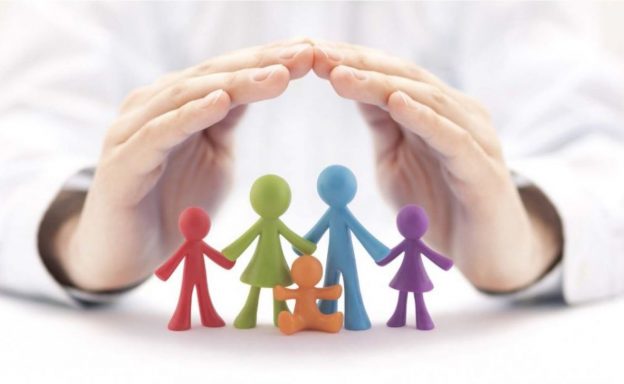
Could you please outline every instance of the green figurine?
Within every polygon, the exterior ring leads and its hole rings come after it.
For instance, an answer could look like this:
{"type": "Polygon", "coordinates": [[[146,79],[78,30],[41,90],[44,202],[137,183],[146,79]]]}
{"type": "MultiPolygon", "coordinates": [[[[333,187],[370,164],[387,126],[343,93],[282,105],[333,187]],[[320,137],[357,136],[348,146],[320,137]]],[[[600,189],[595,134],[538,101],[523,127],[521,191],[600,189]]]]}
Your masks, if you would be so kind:
{"type": "MultiPolygon", "coordinates": [[[[278,285],[287,286],[293,284],[287,262],[284,257],[280,241],[280,235],[290,242],[297,250],[304,254],[313,254],[317,245],[301,237],[288,228],[279,218],[289,207],[291,199],[291,192],[289,186],[283,178],[275,175],[265,175],[255,181],[250,192],[250,199],[253,209],[261,218],[238,239],[224,249],[221,253],[228,259],[235,262],[259,235],[259,241],[254,254],[249,264],[241,276],[241,281],[251,286],[249,294],[245,304],[234,323],[235,327],[241,329],[254,328],[256,324],[260,288],[272,288],[278,285]]],[[[277,318],[280,312],[288,309],[286,302],[274,300],[274,322],[277,326],[277,318]]]]}

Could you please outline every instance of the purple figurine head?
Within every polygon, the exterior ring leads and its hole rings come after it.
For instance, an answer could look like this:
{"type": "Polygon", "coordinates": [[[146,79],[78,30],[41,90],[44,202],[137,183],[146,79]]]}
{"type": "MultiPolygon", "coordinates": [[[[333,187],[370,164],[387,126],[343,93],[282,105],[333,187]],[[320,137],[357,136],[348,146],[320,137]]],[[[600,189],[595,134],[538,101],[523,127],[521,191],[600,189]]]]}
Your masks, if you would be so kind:
{"type": "Polygon", "coordinates": [[[424,235],[428,228],[428,218],[424,209],[417,205],[405,205],[398,213],[396,222],[399,232],[407,239],[419,239],[424,235]]]}

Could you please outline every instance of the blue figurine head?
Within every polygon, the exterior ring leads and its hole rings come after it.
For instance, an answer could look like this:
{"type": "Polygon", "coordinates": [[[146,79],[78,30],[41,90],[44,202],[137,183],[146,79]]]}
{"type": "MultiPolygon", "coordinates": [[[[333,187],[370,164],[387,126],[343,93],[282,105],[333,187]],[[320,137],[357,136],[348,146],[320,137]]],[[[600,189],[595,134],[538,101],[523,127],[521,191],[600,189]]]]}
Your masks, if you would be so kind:
{"type": "Polygon", "coordinates": [[[339,165],[333,165],[324,169],[318,177],[317,186],[317,190],[322,200],[332,207],[345,207],[354,197],[357,190],[357,182],[354,174],[346,167],[339,165]]]}
{"type": "Polygon", "coordinates": [[[427,230],[429,224],[427,215],[425,211],[422,207],[415,205],[406,205],[398,213],[396,222],[399,232],[407,239],[411,239],[415,240],[421,238],[427,230]]]}

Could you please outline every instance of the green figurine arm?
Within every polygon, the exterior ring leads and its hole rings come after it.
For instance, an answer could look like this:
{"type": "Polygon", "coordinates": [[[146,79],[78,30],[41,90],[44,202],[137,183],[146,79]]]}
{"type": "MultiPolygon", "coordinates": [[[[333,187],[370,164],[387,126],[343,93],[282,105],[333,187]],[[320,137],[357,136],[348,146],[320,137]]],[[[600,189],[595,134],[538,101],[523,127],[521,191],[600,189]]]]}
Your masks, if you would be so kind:
{"type": "Polygon", "coordinates": [[[368,232],[360,222],[351,213],[347,208],[346,212],[345,219],[349,228],[372,258],[377,262],[385,257],[391,250],[387,247],[368,232]]]}
{"type": "Polygon", "coordinates": [[[295,249],[305,254],[311,255],[316,249],[316,244],[298,235],[286,226],[283,222],[279,221],[279,232],[286,240],[292,244],[295,249]]]}
{"type": "Polygon", "coordinates": [[[336,300],[341,297],[342,291],[342,286],[340,285],[334,285],[329,287],[321,288],[316,288],[317,297],[318,299],[329,300],[336,300]]]}
{"type": "Polygon", "coordinates": [[[259,230],[261,219],[260,219],[241,236],[225,248],[220,252],[229,260],[234,261],[239,258],[242,254],[252,243],[259,234],[261,230],[259,230]]]}
{"type": "Polygon", "coordinates": [[[283,301],[291,299],[296,299],[297,297],[297,291],[292,289],[286,288],[280,285],[278,285],[273,288],[274,299],[278,301],[283,301]]]}

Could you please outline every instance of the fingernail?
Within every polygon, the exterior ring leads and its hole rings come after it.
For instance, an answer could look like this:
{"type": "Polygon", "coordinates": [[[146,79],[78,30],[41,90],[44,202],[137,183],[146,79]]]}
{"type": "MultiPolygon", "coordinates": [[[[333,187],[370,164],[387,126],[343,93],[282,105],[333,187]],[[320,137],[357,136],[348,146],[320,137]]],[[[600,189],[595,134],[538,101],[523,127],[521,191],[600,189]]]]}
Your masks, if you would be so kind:
{"type": "Polygon", "coordinates": [[[206,102],[208,105],[215,104],[223,94],[225,92],[221,89],[212,92],[206,96],[206,102]]]}
{"type": "Polygon", "coordinates": [[[352,76],[358,80],[366,80],[367,78],[367,76],[362,72],[353,68],[349,68],[349,70],[352,76]]]}
{"type": "Polygon", "coordinates": [[[251,78],[255,81],[259,81],[257,82],[263,81],[270,77],[275,70],[275,67],[264,67],[266,68],[261,68],[256,70],[251,78]]]}
{"type": "Polygon", "coordinates": [[[325,56],[332,61],[338,62],[342,60],[343,56],[338,50],[324,46],[320,46],[318,47],[325,56]]]}
{"type": "Polygon", "coordinates": [[[291,59],[298,55],[301,52],[310,47],[310,45],[308,44],[298,44],[296,45],[284,48],[280,51],[279,57],[282,59],[291,59]]]}

